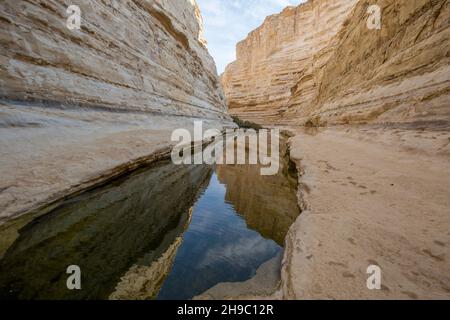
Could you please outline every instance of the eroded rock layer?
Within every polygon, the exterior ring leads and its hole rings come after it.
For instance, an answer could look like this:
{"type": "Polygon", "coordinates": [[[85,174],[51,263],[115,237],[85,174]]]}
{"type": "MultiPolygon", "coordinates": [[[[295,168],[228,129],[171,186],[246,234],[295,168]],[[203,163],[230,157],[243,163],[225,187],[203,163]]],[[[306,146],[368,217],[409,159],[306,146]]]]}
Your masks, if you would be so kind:
{"type": "Polygon", "coordinates": [[[305,102],[301,90],[297,90],[292,96],[283,118],[302,123],[309,118],[314,121],[343,124],[373,122],[383,123],[402,122],[426,122],[448,121],[450,117],[449,95],[450,91],[449,45],[450,35],[450,0],[431,0],[409,1],[379,0],[377,1],[360,1],[342,30],[338,33],[338,44],[323,69],[315,68],[314,73],[317,79],[317,88],[312,103],[305,102]],[[376,3],[381,9],[382,24],[380,30],[372,30],[367,27],[367,8],[376,3]]]}
{"type": "Polygon", "coordinates": [[[176,1],[159,0],[113,1],[80,1],[81,17],[81,30],[71,30],[66,27],[67,9],[72,3],[64,0],[40,1],[21,1],[5,0],[0,5],[1,41],[0,96],[5,99],[16,100],[42,101],[56,103],[109,107],[115,110],[138,111],[154,111],[162,113],[216,117],[224,111],[223,95],[217,80],[215,66],[205,47],[202,39],[197,6],[192,0],[176,1]]]}
{"type": "Polygon", "coordinates": [[[250,33],[246,39],[237,45],[237,60],[228,66],[222,77],[222,81],[228,102],[230,113],[237,115],[241,118],[262,123],[272,123],[280,120],[280,113],[290,100],[291,94],[300,90],[305,99],[311,99],[314,93],[315,88],[312,70],[314,64],[322,66],[329,57],[332,50],[336,44],[335,36],[357,1],[353,0],[316,0],[308,2],[297,7],[288,7],[279,14],[267,17],[262,26],[250,33]],[[302,88],[297,87],[300,82],[302,88]]]}
{"type": "Polygon", "coordinates": [[[0,1],[0,126],[0,223],[101,182],[124,171],[135,168],[137,164],[154,160],[170,149],[172,131],[177,128],[191,128],[195,119],[205,120],[205,127],[219,128],[229,122],[223,93],[213,60],[208,52],[203,38],[200,12],[194,0],[129,0],[125,1],[89,0],[76,1],[81,13],[81,30],[72,30],[67,27],[68,7],[74,3],[65,0],[37,1],[0,1]]]}
{"type": "Polygon", "coordinates": [[[279,15],[270,18],[245,41],[238,45],[238,60],[227,69],[222,79],[232,113],[245,119],[257,122],[300,125],[307,123],[314,125],[378,122],[444,122],[449,120],[449,98],[450,70],[449,66],[450,2],[446,0],[396,1],[392,0],[360,1],[318,1],[309,2],[296,8],[289,8],[279,15]],[[283,38],[283,33],[275,30],[290,30],[293,22],[286,18],[294,12],[303,12],[292,20],[310,30],[305,37],[297,36],[295,41],[283,38]],[[377,4],[381,10],[381,29],[368,29],[367,22],[369,18],[368,7],[377,4]],[[266,38],[270,29],[280,42],[276,44],[266,38]],[[295,53],[305,47],[303,61],[295,53]],[[253,82],[245,79],[250,76],[259,79],[253,82]],[[265,41],[261,44],[253,39],[259,37],[265,41]],[[265,63],[271,65],[270,70],[264,67],[265,63]],[[260,52],[258,58],[253,52],[260,52]]]}

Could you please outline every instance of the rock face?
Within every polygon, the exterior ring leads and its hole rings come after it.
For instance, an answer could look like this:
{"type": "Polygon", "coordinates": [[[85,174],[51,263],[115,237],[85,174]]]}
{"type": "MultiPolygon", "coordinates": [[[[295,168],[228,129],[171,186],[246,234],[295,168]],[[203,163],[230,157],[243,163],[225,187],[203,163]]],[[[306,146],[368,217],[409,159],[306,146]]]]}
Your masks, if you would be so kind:
{"type": "Polygon", "coordinates": [[[170,150],[172,130],[178,128],[191,128],[195,119],[205,120],[205,127],[220,128],[229,122],[223,93],[213,60],[208,53],[203,37],[200,12],[194,0],[77,1],[81,12],[81,30],[71,30],[65,25],[69,15],[65,12],[72,3],[63,0],[41,1],[22,1],[6,0],[0,2],[0,171],[0,223],[79,191],[132,168],[137,164],[154,160],[170,150]]]}
{"type": "Polygon", "coordinates": [[[449,90],[450,76],[448,43],[450,19],[449,1],[439,0],[399,1],[389,0],[365,1],[320,1],[309,2],[296,8],[289,8],[279,15],[269,18],[261,28],[250,34],[249,38],[238,46],[238,60],[228,68],[222,78],[232,113],[249,120],[274,123],[301,125],[307,123],[315,125],[378,122],[420,122],[427,121],[440,122],[449,120],[449,90]],[[316,35],[310,31],[302,40],[299,36],[295,42],[280,38],[281,44],[274,45],[267,35],[284,26],[289,30],[292,23],[287,17],[291,12],[304,13],[295,15],[297,24],[314,26],[323,39],[315,41],[316,35]],[[381,8],[382,18],[381,29],[368,29],[367,24],[369,17],[367,11],[370,5],[377,5],[381,8]],[[305,47],[304,63],[299,64],[296,52],[305,47]],[[244,85],[247,77],[254,77],[261,80],[244,85]],[[327,32],[329,25],[331,20],[335,25],[327,32]],[[254,39],[264,39],[263,44],[254,39]],[[260,52],[259,58],[252,52],[260,52]],[[273,66],[268,69],[265,64],[273,66]]]}
{"type": "Polygon", "coordinates": [[[267,17],[263,25],[250,33],[246,39],[237,45],[237,60],[228,66],[222,76],[222,82],[228,102],[230,113],[237,115],[241,118],[261,123],[272,123],[280,120],[280,113],[290,100],[292,93],[297,91],[296,84],[303,83],[302,93],[307,100],[312,98],[314,91],[314,82],[312,71],[315,65],[323,65],[328,58],[336,42],[335,36],[357,1],[353,0],[313,0],[296,7],[288,7],[279,14],[267,17]]]}
{"type": "Polygon", "coordinates": [[[91,107],[104,107],[116,110],[148,112],[157,112],[165,114],[190,115],[215,118],[221,115],[225,110],[223,95],[216,74],[215,65],[204,44],[198,8],[193,0],[176,1],[160,0],[132,1],[81,1],[79,5],[81,12],[81,30],[71,30],[66,27],[66,10],[71,4],[67,1],[57,0],[42,2],[22,2],[7,0],[2,2],[0,10],[2,49],[1,53],[0,98],[11,100],[42,101],[49,104],[72,104],[91,107]]]}
{"type": "Polygon", "coordinates": [[[450,217],[448,213],[450,181],[450,130],[429,130],[371,125],[322,128],[313,135],[300,129],[293,132],[295,136],[290,141],[292,158],[301,168],[299,197],[303,204],[304,210],[287,235],[282,275],[282,297],[288,299],[385,299],[426,299],[448,300],[450,296],[449,231],[450,217]],[[367,270],[370,265],[380,266],[382,274],[381,290],[368,290],[367,281],[369,277],[367,270]]]}

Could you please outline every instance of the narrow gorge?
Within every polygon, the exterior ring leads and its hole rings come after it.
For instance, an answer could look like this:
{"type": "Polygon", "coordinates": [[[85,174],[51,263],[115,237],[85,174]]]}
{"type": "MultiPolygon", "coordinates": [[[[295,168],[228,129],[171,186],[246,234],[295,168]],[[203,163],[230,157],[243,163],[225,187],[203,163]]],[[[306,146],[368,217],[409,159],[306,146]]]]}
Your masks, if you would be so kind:
{"type": "Polygon", "coordinates": [[[397,1],[393,0],[310,0],[296,7],[288,7],[278,14],[267,17],[262,25],[236,45],[237,60],[229,65],[221,76],[230,114],[248,122],[290,130],[290,154],[300,173],[298,199],[303,211],[288,233],[282,273],[282,284],[278,295],[286,299],[448,299],[450,294],[449,238],[450,140],[450,0],[397,1]],[[380,290],[367,290],[365,283],[369,266],[381,267],[384,279],[380,290]],[[380,9],[380,28],[369,28],[373,5],[380,9]]]}
{"type": "MultiPolygon", "coordinates": [[[[450,299],[450,0],[325,0],[285,1],[297,4],[265,18],[262,24],[236,45],[236,58],[220,76],[206,40],[200,1],[192,0],[78,0],[76,4],[68,0],[2,0],[0,10],[0,300],[168,300],[267,299],[271,300],[450,299]],[[66,267],[80,267],[84,289],[69,290],[66,267]],[[74,4],[81,12],[80,28],[68,28],[68,17],[74,4]],[[383,275],[374,288],[369,281],[373,267],[383,275]],[[216,163],[207,163],[203,148],[213,147],[216,163]],[[268,161],[278,169],[272,176],[261,174],[268,161]],[[195,137],[184,145],[175,143],[176,137],[195,137]],[[217,161],[226,152],[226,162],[217,161]],[[370,24],[379,17],[379,26],[370,24]],[[183,160],[177,165],[174,154],[183,160]]],[[[212,0],[208,10],[218,11],[222,4],[212,0]]],[[[231,6],[245,5],[236,0],[231,6]]]]}
{"type": "Polygon", "coordinates": [[[289,7],[279,14],[267,18],[262,26],[250,33],[248,37],[237,45],[237,60],[228,66],[221,78],[231,114],[259,123],[286,125],[305,125],[385,123],[447,122],[449,118],[448,100],[449,88],[448,26],[449,20],[449,1],[343,1],[313,0],[296,7],[289,7]],[[369,16],[367,12],[370,5],[378,5],[382,13],[382,25],[379,30],[366,27],[369,16]]]}
{"type": "Polygon", "coordinates": [[[170,134],[176,128],[191,127],[195,119],[205,119],[205,126],[217,127],[232,123],[226,111],[225,101],[214,62],[205,47],[199,10],[194,1],[128,1],[117,9],[112,1],[80,1],[80,9],[84,14],[81,30],[69,30],[66,26],[66,9],[70,6],[70,1],[21,1],[7,0],[1,2],[0,13],[1,60],[0,81],[1,115],[0,122],[2,179],[0,189],[0,221],[4,221],[63,197],[104,181],[170,150],[170,134]]]}

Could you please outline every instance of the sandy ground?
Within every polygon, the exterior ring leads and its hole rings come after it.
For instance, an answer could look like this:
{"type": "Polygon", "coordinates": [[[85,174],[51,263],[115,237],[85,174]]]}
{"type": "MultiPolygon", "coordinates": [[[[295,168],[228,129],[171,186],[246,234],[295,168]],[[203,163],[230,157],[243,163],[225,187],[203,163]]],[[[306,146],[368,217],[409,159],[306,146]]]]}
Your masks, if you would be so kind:
{"type": "Polygon", "coordinates": [[[282,298],[290,299],[450,299],[450,131],[446,128],[431,129],[406,127],[399,128],[364,127],[356,128],[339,128],[309,131],[301,130],[291,130],[296,134],[291,140],[291,156],[303,173],[300,179],[299,201],[304,205],[305,210],[292,227],[286,241],[287,246],[282,269],[282,298]],[[368,290],[367,285],[367,269],[371,264],[381,267],[381,290],[368,290]]]}

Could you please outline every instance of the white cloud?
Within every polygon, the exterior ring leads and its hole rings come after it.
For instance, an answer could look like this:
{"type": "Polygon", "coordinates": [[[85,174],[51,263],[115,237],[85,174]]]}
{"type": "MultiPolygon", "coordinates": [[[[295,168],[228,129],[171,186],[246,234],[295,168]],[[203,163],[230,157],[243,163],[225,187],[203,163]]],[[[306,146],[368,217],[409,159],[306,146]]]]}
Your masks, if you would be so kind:
{"type": "Polygon", "coordinates": [[[266,16],[280,12],[284,8],[290,5],[298,5],[305,0],[197,0],[201,10],[204,22],[204,27],[205,35],[208,41],[208,47],[211,54],[214,58],[216,62],[219,74],[223,72],[227,64],[235,60],[235,49],[236,43],[246,38],[247,34],[262,24],[266,16]]]}

